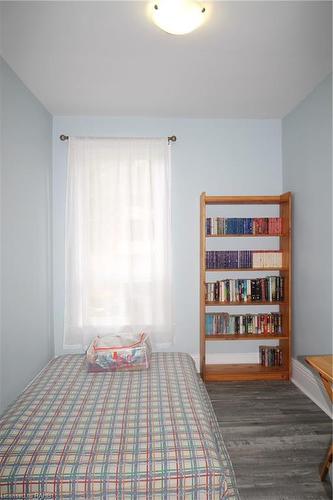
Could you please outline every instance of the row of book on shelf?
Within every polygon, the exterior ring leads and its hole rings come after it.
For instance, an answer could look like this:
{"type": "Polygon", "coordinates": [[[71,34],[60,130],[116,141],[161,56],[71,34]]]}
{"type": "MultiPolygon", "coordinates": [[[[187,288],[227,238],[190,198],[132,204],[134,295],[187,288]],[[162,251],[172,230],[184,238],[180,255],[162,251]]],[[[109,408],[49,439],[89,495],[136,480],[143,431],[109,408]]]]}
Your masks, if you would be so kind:
{"type": "Polygon", "coordinates": [[[282,251],[262,250],[219,250],[217,251],[206,251],[206,270],[215,269],[245,269],[268,268],[282,268],[282,251]]]}
{"type": "Polygon", "coordinates": [[[229,334],[236,334],[273,335],[282,335],[282,315],[279,313],[270,312],[272,313],[258,314],[239,314],[232,315],[228,313],[206,313],[205,318],[205,328],[206,336],[222,335],[229,334]]]}
{"type": "Polygon", "coordinates": [[[278,347],[274,346],[259,346],[259,361],[262,366],[266,367],[281,366],[283,363],[283,356],[282,349],[278,347]]]}
{"type": "Polygon", "coordinates": [[[263,278],[247,279],[231,279],[219,280],[215,282],[207,282],[205,285],[205,300],[208,302],[238,302],[242,303],[259,301],[264,302],[284,301],[284,278],[280,276],[267,276],[263,278]]]}
{"type": "Polygon", "coordinates": [[[282,220],[280,217],[252,218],[234,218],[212,217],[208,217],[206,220],[206,236],[217,235],[280,235],[282,232],[282,220]]]}

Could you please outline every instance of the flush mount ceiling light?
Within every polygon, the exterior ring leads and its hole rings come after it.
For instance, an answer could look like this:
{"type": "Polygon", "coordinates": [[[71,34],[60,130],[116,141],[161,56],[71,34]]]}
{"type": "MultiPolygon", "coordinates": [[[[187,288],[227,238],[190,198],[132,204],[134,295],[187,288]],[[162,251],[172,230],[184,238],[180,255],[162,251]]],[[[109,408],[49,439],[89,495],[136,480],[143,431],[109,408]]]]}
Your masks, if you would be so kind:
{"type": "Polygon", "coordinates": [[[195,0],[158,0],[153,5],[153,10],[152,15],[154,23],[163,30],[171,34],[180,35],[189,33],[196,29],[203,23],[205,16],[205,10],[199,2],[195,0]]]}

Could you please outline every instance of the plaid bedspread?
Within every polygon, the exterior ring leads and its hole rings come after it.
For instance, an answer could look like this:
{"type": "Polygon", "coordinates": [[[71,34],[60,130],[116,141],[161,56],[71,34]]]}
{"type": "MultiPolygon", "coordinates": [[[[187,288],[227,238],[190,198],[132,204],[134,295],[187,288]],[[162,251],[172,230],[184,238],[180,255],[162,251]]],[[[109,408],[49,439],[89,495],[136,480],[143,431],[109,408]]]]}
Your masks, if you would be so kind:
{"type": "Polygon", "coordinates": [[[167,499],[238,499],[231,465],[220,435],[216,419],[206,390],[195,370],[194,364],[189,355],[180,353],[154,353],[149,371],[87,374],[84,355],[65,355],[52,360],[33,382],[7,411],[0,421],[0,499],[6,499],[167,499]]]}

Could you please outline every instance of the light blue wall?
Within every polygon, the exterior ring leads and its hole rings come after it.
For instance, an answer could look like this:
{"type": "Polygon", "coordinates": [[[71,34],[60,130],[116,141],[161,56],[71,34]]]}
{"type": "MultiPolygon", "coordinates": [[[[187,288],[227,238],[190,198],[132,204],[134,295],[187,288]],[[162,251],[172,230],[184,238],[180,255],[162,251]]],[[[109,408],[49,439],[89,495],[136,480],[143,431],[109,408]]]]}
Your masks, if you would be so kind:
{"type": "Polygon", "coordinates": [[[52,117],[23,84],[5,62],[0,57],[2,110],[1,131],[2,144],[1,165],[1,232],[2,250],[1,261],[2,277],[1,300],[2,317],[1,326],[1,350],[2,410],[17,396],[52,356],[53,341],[51,337],[50,318],[51,298],[50,275],[50,178],[52,159],[52,117]]]}
{"type": "MultiPolygon", "coordinates": [[[[282,187],[281,124],[280,120],[219,120],[171,119],[84,117],[60,117],[54,117],[54,156],[53,187],[54,239],[53,243],[54,265],[54,321],[56,354],[62,351],[64,293],[64,234],[66,166],[67,143],[59,141],[59,134],[63,133],[75,136],[105,136],[140,137],[177,135],[177,142],[172,144],[172,223],[174,312],[175,344],[173,349],[196,354],[199,349],[199,196],[203,190],[210,194],[280,194],[282,187]]],[[[223,346],[224,350],[245,351],[244,356],[252,349],[252,355],[257,357],[258,349],[255,344],[246,342],[240,343],[233,342],[223,346]]]]}
{"type": "Polygon", "coordinates": [[[293,357],[311,354],[326,354],[332,352],[332,120],[332,77],[329,76],[289,114],[282,120],[283,174],[283,188],[294,192],[293,283],[293,312],[293,357]]]}

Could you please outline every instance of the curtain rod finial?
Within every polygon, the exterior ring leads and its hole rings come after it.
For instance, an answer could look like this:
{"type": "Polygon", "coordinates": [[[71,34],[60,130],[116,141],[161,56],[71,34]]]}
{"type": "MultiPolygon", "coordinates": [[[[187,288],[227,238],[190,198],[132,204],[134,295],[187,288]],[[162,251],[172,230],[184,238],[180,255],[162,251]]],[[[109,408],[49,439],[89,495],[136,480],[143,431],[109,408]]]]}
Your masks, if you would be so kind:
{"type": "Polygon", "coordinates": [[[168,139],[169,142],[176,142],[177,138],[175,135],[171,135],[173,136],[169,136],[168,139]]]}
{"type": "Polygon", "coordinates": [[[63,134],[61,134],[59,138],[60,138],[61,141],[65,141],[69,139],[69,136],[67,136],[63,134]]]}

